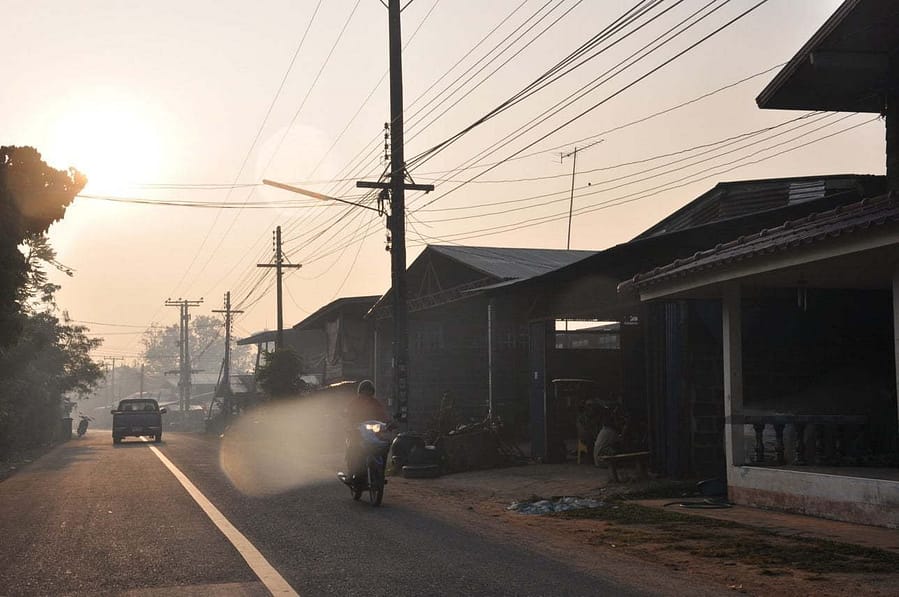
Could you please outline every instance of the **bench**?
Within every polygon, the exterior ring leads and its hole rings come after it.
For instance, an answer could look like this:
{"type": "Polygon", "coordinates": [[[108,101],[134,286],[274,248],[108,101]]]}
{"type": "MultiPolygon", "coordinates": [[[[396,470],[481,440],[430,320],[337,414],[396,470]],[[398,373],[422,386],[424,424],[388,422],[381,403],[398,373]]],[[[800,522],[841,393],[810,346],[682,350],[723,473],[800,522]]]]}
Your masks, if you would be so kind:
{"type": "Polygon", "coordinates": [[[650,451],[641,451],[635,452],[618,454],[601,456],[600,459],[608,465],[610,470],[612,480],[617,483],[620,482],[618,474],[618,467],[624,465],[633,464],[636,470],[638,479],[648,479],[648,464],[650,451]]]}

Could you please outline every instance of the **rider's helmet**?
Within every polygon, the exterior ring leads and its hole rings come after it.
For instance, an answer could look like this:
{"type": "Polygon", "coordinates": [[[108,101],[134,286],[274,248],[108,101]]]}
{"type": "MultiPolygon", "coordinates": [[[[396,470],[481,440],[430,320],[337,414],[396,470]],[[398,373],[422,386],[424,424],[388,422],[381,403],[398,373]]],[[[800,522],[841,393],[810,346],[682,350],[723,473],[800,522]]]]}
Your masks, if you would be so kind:
{"type": "Polygon", "coordinates": [[[358,385],[357,390],[357,394],[361,395],[374,396],[375,394],[375,387],[372,381],[368,380],[362,380],[358,385]]]}

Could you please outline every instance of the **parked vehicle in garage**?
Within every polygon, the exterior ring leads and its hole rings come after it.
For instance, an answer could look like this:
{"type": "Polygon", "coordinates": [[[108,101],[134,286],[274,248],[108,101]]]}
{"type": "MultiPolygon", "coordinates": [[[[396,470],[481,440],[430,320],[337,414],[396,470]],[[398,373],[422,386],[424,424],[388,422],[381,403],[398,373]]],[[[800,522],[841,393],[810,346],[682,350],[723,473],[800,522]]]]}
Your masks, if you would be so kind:
{"type": "Polygon", "coordinates": [[[116,409],[111,411],[113,418],[112,435],[114,444],[120,443],[124,437],[133,436],[153,436],[156,443],[161,442],[162,434],[162,419],[161,415],[167,413],[166,408],[160,408],[156,400],[145,398],[127,399],[121,401],[116,409]]]}

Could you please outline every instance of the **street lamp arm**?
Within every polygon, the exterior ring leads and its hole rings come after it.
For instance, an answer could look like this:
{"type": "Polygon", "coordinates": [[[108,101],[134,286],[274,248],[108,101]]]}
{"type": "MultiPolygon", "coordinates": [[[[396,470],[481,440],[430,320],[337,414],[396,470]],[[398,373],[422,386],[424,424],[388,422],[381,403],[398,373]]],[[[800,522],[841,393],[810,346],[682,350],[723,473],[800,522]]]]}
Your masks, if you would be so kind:
{"type": "Polygon", "coordinates": [[[267,179],[263,179],[263,184],[269,186],[296,193],[320,200],[341,202],[342,203],[375,211],[381,213],[378,209],[374,207],[360,203],[354,202],[339,198],[328,196],[323,194],[267,179]]]}

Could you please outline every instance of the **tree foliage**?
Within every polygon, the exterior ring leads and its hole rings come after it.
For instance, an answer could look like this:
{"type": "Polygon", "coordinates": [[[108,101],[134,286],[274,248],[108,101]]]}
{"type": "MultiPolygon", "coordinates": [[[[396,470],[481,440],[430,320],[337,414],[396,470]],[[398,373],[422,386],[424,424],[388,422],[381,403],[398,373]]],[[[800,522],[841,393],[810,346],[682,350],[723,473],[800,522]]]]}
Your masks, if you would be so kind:
{"type": "Polygon", "coordinates": [[[26,258],[18,248],[29,238],[44,234],[52,223],[62,218],[66,208],[87,182],[86,177],[73,168],[66,171],[51,168],[42,160],[39,152],[31,147],[1,146],[0,151],[0,349],[13,343],[23,323],[18,316],[23,289],[29,269],[26,258]]]}
{"type": "Polygon", "coordinates": [[[301,378],[303,366],[301,357],[291,348],[282,348],[269,352],[265,352],[263,356],[263,363],[257,368],[256,377],[258,383],[266,393],[273,397],[285,397],[299,394],[306,390],[306,384],[301,378]]]}
{"type": "Polygon", "coordinates": [[[87,336],[85,327],[71,324],[49,312],[22,317],[21,333],[16,343],[0,357],[0,451],[13,447],[21,447],[49,441],[58,427],[67,399],[88,395],[102,375],[101,367],[90,358],[90,351],[100,345],[101,341],[87,336]]]}
{"type": "Polygon", "coordinates": [[[60,318],[55,300],[56,285],[50,283],[45,267],[50,266],[63,269],[44,234],[49,226],[64,215],[65,210],[86,182],[85,177],[73,169],[63,171],[50,168],[35,149],[27,147],[0,147],[0,452],[45,442],[53,438],[70,399],[88,394],[102,374],[99,366],[90,359],[90,351],[100,345],[100,340],[88,338],[85,327],[71,324],[65,314],[60,318]]]}
{"type": "MultiPolygon", "coordinates": [[[[222,319],[212,316],[198,315],[192,316],[189,328],[189,342],[192,368],[217,373],[224,355],[224,324],[222,319]]],[[[164,327],[154,326],[143,334],[143,357],[148,373],[163,374],[167,371],[173,371],[178,368],[180,333],[179,324],[164,327]]],[[[250,366],[250,352],[248,347],[232,347],[232,371],[248,370],[250,366]]]]}

